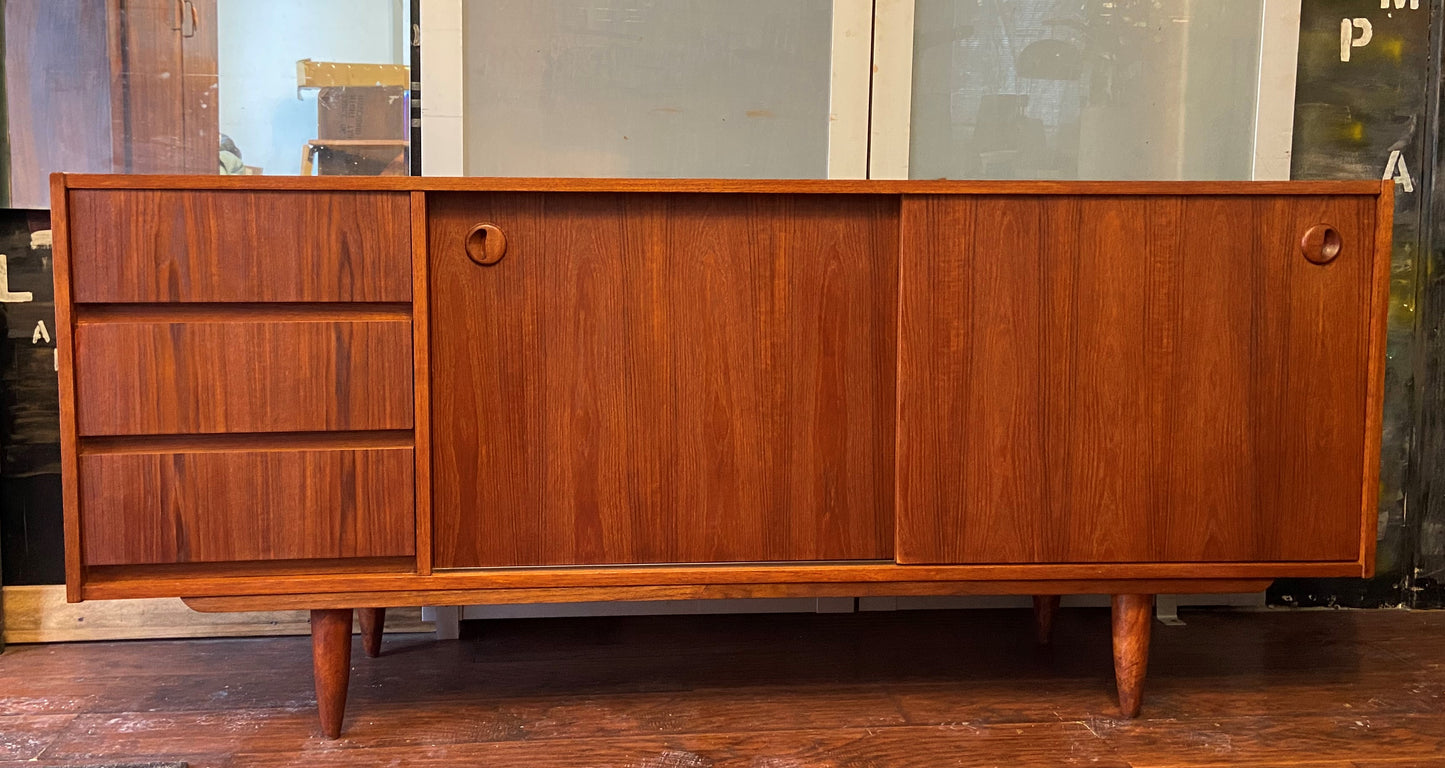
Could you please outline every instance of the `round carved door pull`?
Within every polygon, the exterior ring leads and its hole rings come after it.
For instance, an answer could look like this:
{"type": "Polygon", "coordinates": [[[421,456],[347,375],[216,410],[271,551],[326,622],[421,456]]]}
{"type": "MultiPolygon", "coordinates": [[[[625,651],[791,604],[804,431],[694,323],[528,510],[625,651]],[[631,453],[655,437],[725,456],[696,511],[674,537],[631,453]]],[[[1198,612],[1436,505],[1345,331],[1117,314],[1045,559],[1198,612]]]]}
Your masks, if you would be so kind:
{"type": "Polygon", "coordinates": [[[468,256],[475,263],[482,266],[491,266],[499,262],[506,253],[507,245],[506,237],[499,228],[491,224],[484,223],[475,225],[468,233],[465,240],[465,249],[468,256]]]}
{"type": "Polygon", "coordinates": [[[1342,238],[1338,232],[1333,226],[1326,224],[1318,224],[1308,229],[1301,238],[1300,247],[1305,257],[1313,263],[1321,265],[1331,263],[1340,254],[1342,247],[1342,238]]]}

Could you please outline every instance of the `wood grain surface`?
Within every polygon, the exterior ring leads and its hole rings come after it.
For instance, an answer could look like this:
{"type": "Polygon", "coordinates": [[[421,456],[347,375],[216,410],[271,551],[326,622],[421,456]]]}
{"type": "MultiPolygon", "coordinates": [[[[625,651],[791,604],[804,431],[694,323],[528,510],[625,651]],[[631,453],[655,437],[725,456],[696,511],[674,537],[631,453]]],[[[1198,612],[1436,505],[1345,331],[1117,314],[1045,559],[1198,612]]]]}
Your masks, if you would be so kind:
{"type": "MultiPolygon", "coordinates": [[[[632,566],[492,568],[437,570],[430,576],[382,571],[344,574],[261,574],[232,571],[231,564],[218,564],[184,573],[159,574],[121,569],[91,572],[81,593],[86,600],[137,597],[212,597],[234,595],[320,595],[335,592],[396,592],[428,590],[544,589],[553,590],[588,588],[616,589],[640,587],[758,587],[759,597],[780,585],[797,585],[803,590],[847,583],[868,585],[866,594],[887,594],[894,584],[934,584],[935,595],[960,591],[987,595],[989,587],[1025,594],[1118,592],[1122,582],[1171,582],[1165,593],[1211,592],[1220,580],[1249,580],[1264,587],[1269,580],[1294,576],[1359,577],[1359,562],[1316,562],[968,565],[956,566],[905,566],[879,562],[842,564],[769,563],[765,564],[704,564],[693,566],[632,566]]],[[[368,603],[387,606],[388,601],[376,596],[368,603]]]]}
{"type": "Polygon", "coordinates": [[[69,227],[69,194],[64,185],[63,174],[51,174],[51,211],[55,325],[55,355],[57,383],[64,547],[67,599],[73,602],[80,600],[85,571],[82,559],[81,527],[78,485],[78,435],[76,421],[74,346],[74,310],[71,293],[69,227]]]}
{"type": "MultiPolygon", "coordinates": [[[[1383,308],[1388,208],[1378,183],[1065,183],[495,179],[232,179],[57,175],[58,358],[72,369],[70,463],[187,454],[403,449],[412,444],[416,572],[247,574],[217,562],[206,571],[148,575],[115,561],[90,579],[79,559],[68,564],[72,597],[362,594],[577,589],[784,591],[858,584],[880,594],[893,581],[921,594],[950,580],[1020,589],[1058,584],[1355,574],[1370,570],[1383,308]],[[492,267],[465,258],[464,233],[486,222],[508,237],[508,254],[492,267]],[[1299,253],[1299,234],[1321,223],[1344,234],[1340,258],[1318,266],[1299,253]],[[512,566],[655,565],[662,568],[495,570],[512,566]]],[[[66,535],[87,546],[75,498],[66,535]]]]}
{"type": "Polygon", "coordinates": [[[197,301],[202,302],[410,301],[411,294],[409,197],[405,194],[361,191],[318,194],[282,191],[117,190],[105,191],[71,190],[72,276],[75,302],[197,301]]]}
{"type": "Polygon", "coordinates": [[[931,180],[632,178],[477,177],[209,176],[162,174],[57,174],[68,188],[75,190],[231,190],[488,192],[722,193],[731,194],[882,194],[1045,195],[1062,194],[1119,196],[1168,195],[1379,195],[1391,180],[1224,181],[931,180]]]}
{"type": "Polygon", "coordinates": [[[412,327],[413,340],[414,422],[416,513],[416,569],[418,574],[425,575],[432,573],[432,476],[431,455],[432,441],[431,424],[430,317],[426,195],[421,192],[411,192],[410,196],[411,212],[410,244],[411,248],[413,288],[412,327]]]}
{"type": "Polygon", "coordinates": [[[1119,719],[1105,678],[1110,667],[1108,611],[1067,607],[1059,612],[1055,652],[1035,649],[1027,609],[810,614],[648,616],[490,620],[458,641],[387,634],[387,653],[376,659],[355,658],[349,717],[341,741],[322,741],[316,723],[309,638],[11,645],[0,659],[0,762],[6,768],[186,760],[195,767],[294,766],[300,755],[311,766],[407,765],[519,767],[583,765],[589,768],[762,768],[781,765],[814,768],[1133,766],[1137,768],[1438,768],[1444,735],[1445,611],[1194,611],[1178,626],[1155,625],[1148,701],[1139,720],[1119,719]]]}
{"type": "Polygon", "coordinates": [[[1035,628],[1035,638],[1038,646],[1046,646],[1051,643],[1054,621],[1061,604],[1061,594],[1034,594],[1033,599],[1033,609],[1035,628]]]}
{"type": "Polygon", "coordinates": [[[352,623],[353,611],[348,609],[311,610],[313,673],[313,679],[322,733],[328,738],[335,739],[340,735],[345,709],[351,669],[352,623]]]}
{"type": "MultiPolygon", "coordinates": [[[[1373,316],[1369,330],[1366,408],[1369,419],[1364,438],[1365,471],[1362,480],[1362,498],[1368,500],[1386,492],[1380,481],[1381,463],[1370,458],[1380,455],[1383,437],[1383,415],[1385,396],[1391,281],[1393,262],[1393,236],[1395,185],[1392,181],[1385,184],[1375,203],[1375,225],[1373,291],[1373,316]]],[[[1362,504],[1360,525],[1362,560],[1366,579],[1375,575],[1377,541],[1381,534],[1378,518],[1378,505],[1367,502],[1362,504]]]]}
{"type": "Polygon", "coordinates": [[[414,554],[412,450],[408,448],[352,450],[252,451],[151,454],[125,453],[81,456],[79,470],[85,564],[89,566],[132,564],[400,556],[414,554]]]}
{"type": "Polygon", "coordinates": [[[435,195],[428,200],[430,225],[435,566],[439,567],[568,564],[871,559],[890,557],[896,304],[896,200],[882,197],[524,195],[435,195]],[[496,266],[477,266],[464,253],[464,236],[477,223],[494,223],[508,236],[508,255],[496,266]]]}
{"type": "Polygon", "coordinates": [[[1111,632],[1117,695],[1121,714],[1127,718],[1137,717],[1140,713],[1143,701],[1144,684],[1148,670],[1155,601],[1153,594],[1116,594],[1111,597],[1111,632]]]}
{"type": "Polygon", "coordinates": [[[386,608],[361,608],[356,610],[356,614],[359,626],[358,631],[362,638],[363,649],[368,657],[375,658],[380,656],[383,631],[385,623],[386,608]]]}
{"type": "MultiPolygon", "coordinates": [[[[10,646],[22,643],[62,643],[119,640],[272,636],[309,634],[306,612],[310,609],[291,611],[201,613],[191,609],[179,599],[67,602],[63,585],[11,586],[5,588],[4,640],[10,646]]],[[[434,622],[422,621],[420,607],[391,609],[384,617],[386,634],[434,631],[434,622]]]]}
{"type": "Polygon", "coordinates": [[[924,197],[903,199],[899,392],[898,558],[902,563],[986,563],[1360,560],[1361,505],[1375,506],[1373,494],[1360,498],[1365,465],[1361,436],[1380,424],[1365,408],[1375,238],[1373,197],[924,197]],[[1299,252],[1299,234],[1320,221],[1335,225],[1343,237],[1343,253],[1327,266],[1312,264],[1299,252]]]}
{"type": "Polygon", "coordinates": [[[322,594],[238,595],[223,597],[186,597],[181,600],[195,610],[205,612],[264,611],[294,608],[352,607],[385,603],[396,607],[539,604],[588,602],[866,597],[920,597],[1028,595],[1045,588],[1063,594],[1096,595],[1118,589],[1133,590],[1156,589],[1172,594],[1212,594],[1261,592],[1270,585],[1266,580],[1189,580],[1151,580],[907,582],[800,584],[795,583],[699,585],[633,587],[589,587],[494,589],[466,589],[422,588],[411,591],[373,592],[332,591],[322,594]]]}
{"type": "Polygon", "coordinates": [[[336,430],[387,430],[412,428],[412,343],[410,323],[404,319],[350,322],[299,319],[282,321],[94,323],[77,326],[75,336],[76,413],[79,433],[89,435],[336,430]]]}

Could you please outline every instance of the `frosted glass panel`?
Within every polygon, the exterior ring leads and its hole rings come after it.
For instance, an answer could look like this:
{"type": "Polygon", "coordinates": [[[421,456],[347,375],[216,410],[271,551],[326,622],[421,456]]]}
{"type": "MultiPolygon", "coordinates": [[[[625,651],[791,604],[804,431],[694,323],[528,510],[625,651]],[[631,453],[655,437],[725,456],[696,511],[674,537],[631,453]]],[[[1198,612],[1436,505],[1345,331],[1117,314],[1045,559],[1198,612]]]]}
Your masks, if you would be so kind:
{"type": "Polygon", "coordinates": [[[805,178],[826,176],[832,0],[466,0],[464,7],[465,168],[468,175],[555,176],[805,178]]]}
{"type": "Polygon", "coordinates": [[[1249,179],[1252,170],[1263,0],[916,0],[909,174],[911,178],[1068,179],[1249,179]]]}

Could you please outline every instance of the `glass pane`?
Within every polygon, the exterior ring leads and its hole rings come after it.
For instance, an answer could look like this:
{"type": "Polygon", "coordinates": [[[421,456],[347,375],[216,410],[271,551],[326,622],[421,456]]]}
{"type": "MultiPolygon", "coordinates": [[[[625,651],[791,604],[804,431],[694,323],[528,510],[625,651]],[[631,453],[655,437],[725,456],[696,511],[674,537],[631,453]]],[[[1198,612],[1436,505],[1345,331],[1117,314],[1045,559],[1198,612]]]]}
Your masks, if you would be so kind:
{"type": "Polygon", "coordinates": [[[388,0],[218,0],[220,165],[222,173],[263,173],[267,175],[406,175],[409,171],[410,110],[408,28],[409,1],[388,0]]]}
{"type": "Polygon", "coordinates": [[[405,0],[168,0],[12,0],[3,6],[5,50],[4,84],[9,132],[9,204],[15,207],[48,207],[50,172],[215,174],[230,173],[298,174],[309,159],[312,173],[405,173],[409,134],[409,6],[405,0]],[[313,60],[308,80],[298,80],[298,60],[313,60]]]}
{"type": "Polygon", "coordinates": [[[830,61],[832,0],[469,0],[464,5],[465,168],[467,175],[663,177],[824,177],[827,170],[830,61]]]}
{"type": "Polygon", "coordinates": [[[915,8],[913,88],[909,173],[912,178],[1055,179],[1249,179],[1252,170],[1263,0],[917,0],[915,8]]]}

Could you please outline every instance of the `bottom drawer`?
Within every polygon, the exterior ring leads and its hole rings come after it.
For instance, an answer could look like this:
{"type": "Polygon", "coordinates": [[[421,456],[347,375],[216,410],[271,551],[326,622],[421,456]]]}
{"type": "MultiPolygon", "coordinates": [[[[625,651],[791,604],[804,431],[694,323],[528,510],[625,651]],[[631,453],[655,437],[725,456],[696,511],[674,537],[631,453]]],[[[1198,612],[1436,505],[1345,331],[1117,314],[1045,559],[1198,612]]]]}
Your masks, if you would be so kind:
{"type": "Polygon", "coordinates": [[[415,548],[413,450],[409,447],[366,449],[87,454],[78,458],[83,560],[89,566],[396,556],[413,555],[415,548]]]}

